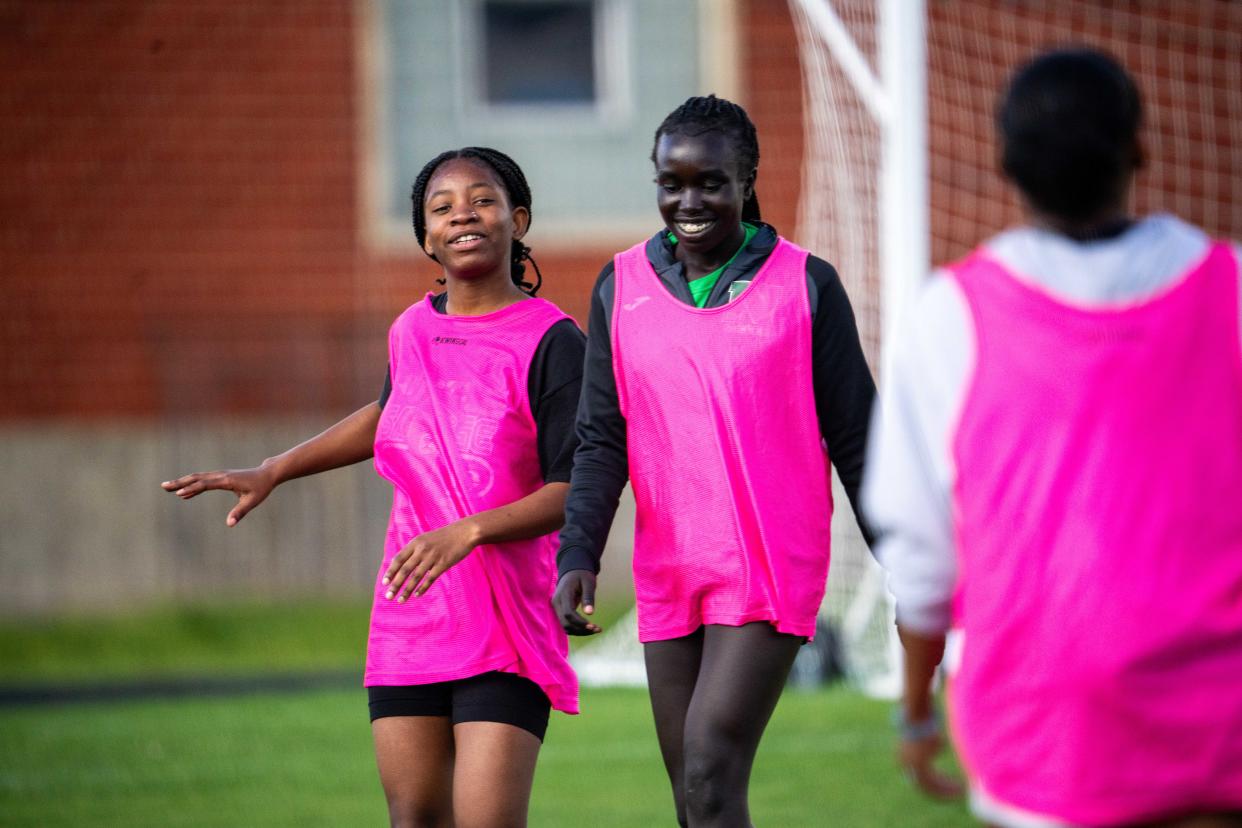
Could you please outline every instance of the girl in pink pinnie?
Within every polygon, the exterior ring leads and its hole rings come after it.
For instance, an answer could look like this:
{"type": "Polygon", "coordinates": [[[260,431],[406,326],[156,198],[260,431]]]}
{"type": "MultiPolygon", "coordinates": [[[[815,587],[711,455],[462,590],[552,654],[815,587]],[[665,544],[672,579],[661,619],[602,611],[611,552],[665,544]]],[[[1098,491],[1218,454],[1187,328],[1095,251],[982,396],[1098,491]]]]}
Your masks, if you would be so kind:
{"type": "Polygon", "coordinates": [[[378,767],[393,826],[524,826],[536,761],[552,707],[572,714],[578,710],[577,682],[567,662],[567,640],[549,604],[555,577],[553,532],[561,525],[574,442],[572,424],[579,393],[584,337],[572,320],[550,303],[533,296],[538,287],[522,280],[529,249],[520,242],[531,221],[531,194],[521,170],[509,157],[492,149],[472,147],[440,154],[426,165],[413,185],[413,226],[424,251],[442,266],[447,290],[415,303],[396,320],[389,335],[389,378],[381,397],[318,436],[253,469],[189,475],[163,485],[185,499],[211,489],[231,489],[240,499],[226,520],[232,526],[284,481],[373,457],[377,471],[395,486],[383,562],[377,575],[365,673],[378,767]]]}
{"type": "Polygon", "coordinates": [[[593,293],[577,452],[558,561],[560,574],[555,603],[568,632],[587,635],[599,629],[590,621],[600,554],[627,476],[631,480],[638,510],[633,563],[638,622],[657,733],[680,825],[749,826],[748,782],[756,750],[798,649],[814,634],[828,568],[831,518],[830,456],[851,499],[857,490],[874,387],[860,345],[849,301],[833,266],[783,239],[760,218],[755,186],[760,153],[755,128],[742,106],[711,96],[688,99],[657,128],[653,150],[657,204],[665,226],[651,238],[617,255],[603,270],[593,293]]]}

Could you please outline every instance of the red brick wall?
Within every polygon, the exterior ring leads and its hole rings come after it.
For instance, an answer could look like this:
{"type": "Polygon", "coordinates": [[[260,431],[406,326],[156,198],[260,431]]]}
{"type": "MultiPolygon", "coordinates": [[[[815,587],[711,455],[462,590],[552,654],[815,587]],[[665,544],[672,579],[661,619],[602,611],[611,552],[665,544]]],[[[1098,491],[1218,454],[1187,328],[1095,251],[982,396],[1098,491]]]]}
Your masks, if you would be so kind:
{"type": "MultiPolygon", "coordinates": [[[[385,329],[395,312],[433,286],[435,270],[423,256],[376,256],[360,243],[357,232],[358,137],[353,0],[285,0],[201,2],[170,0],[32,3],[0,1],[0,62],[4,93],[0,100],[0,272],[0,420],[81,419],[344,412],[378,392],[383,377],[385,329]]],[[[585,250],[571,255],[538,255],[547,283],[543,293],[585,323],[588,290],[609,251],[585,250]]]]}
{"type": "MultiPolygon", "coordinates": [[[[0,420],[138,418],[252,414],[343,413],[375,393],[382,379],[385,329],[394,312],[432,287],[435,270],[422,256],[379,255],[357,237],[358,111],[353,0],[97,0],[93,2],[0,0],[0,165],[0,420]]],[[[1233,206],[1242,167],[1241,102],[1242,7],[1217,0],[1180,4],[1159,19],[1136,13],[1132,3],[1072,3],[1055,19],[1044,4],[928,3],[932,134],[933,256],[943,261],[1017,216],[1016,204],[993,171],[990,114],[997,84],[1015,60],[1048,43],[1076,39],[1111,46],[1138,72],[1152,108],[1153,170],[1139,181],[1138,207],[1173,209],[1223,235],[1242,236],[1242,204],[1233,206]]],[[[796,42],[787,5],[779,0],[744,0],[739,4],[744,101],[758,126],[762,152],[759,192],[765,218],[787,234],[794,233],[803,152],[801,83],[796,42]]],[[[589,288],[610,250],[584,249],[570,255],[536,251],[548,282],[543,293],[585,323],[589,288]]]]}
{"type": "Polygon", "coordinates": [[[782,234],[792,237],[795,231],[798,197],[800,192],[803,139],[801,74],[796,35],[787,4],[770,0],[750,0],[741,4],[739,25],[743,41],[741,51],[744,62],[742,73],[743,101],[757,129],[761,153],[757,191],[764,220],[774,225],[782,234]]]}
{"type": "Polygon", "coordinates": [[[259,410],[288,396],[297,408],[312,398],[277,386],[282,369],[305,381],[321,373],[326,386],[313,401],[336,404],[344,366],[311,344],[310,334],[350,329],[349,300],[355,287],[353,56],[348,2],[114,2],[4,3],[0,10],[0,70],[5,76],[0,154],[6,173],[0,179],[0,255],[5,273],[0,414],[6,417],[88,417],[259,410]]]}

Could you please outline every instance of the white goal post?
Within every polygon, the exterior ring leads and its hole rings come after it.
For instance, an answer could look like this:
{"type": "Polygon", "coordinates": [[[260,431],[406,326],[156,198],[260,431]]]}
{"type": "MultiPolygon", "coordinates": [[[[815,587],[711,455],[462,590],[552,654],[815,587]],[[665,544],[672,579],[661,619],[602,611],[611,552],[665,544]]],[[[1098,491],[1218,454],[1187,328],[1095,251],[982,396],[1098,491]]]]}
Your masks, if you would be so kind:
{"type": "MultiPolygon", "coordinates": [[[[924,0],[790,0],[799,46],[804,95],[804,159],[797,239],[801,244],[836,264],[857,314],[861,337],[873,366],[879,365],[881,377],[888,357],[884,343],[910,293],[930,267],[926,12],[924,0]]],[[[893,698],[900,692],[900,650],[884,575],[857,532],[837,483],[832,562],[822,614],[834,628],[846,677],[869,695],[893,698]]]]}

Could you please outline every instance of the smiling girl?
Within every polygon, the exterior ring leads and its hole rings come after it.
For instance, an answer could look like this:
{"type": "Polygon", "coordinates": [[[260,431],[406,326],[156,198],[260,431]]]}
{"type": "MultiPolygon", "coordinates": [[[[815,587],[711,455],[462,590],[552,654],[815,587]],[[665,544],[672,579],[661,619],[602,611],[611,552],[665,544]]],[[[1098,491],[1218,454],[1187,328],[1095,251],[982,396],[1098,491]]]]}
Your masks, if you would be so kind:
{"type": "Polygon", "coordinates": [[[828,568],[831,512],[830,454],[852,502],[856,501],[874,385],[865,363],[848,299],[833,267],[785,240],[761,220],[755,190],[759,153],[755,129],[742,107],[711,95],[689,99],[660,124],[653,149],[657,204],[665,226],[649,240],[619,254],[604,269],[593,292],[577,451],[558,556],[560,578],[554,603],[569,633],[598,633],[591,616],[600,555],[627,475],[632,480],[637,506],[634,571],[639,627],[658,737],[681,825],[749,826],[747,785],[757,746],[799,647],[813,635],[828,568]]]}
{"type": "Polygon", "coordinates": [[[566,639],[549,604],[554,576],[552,533],[561,525],[574,444],[572,421],[579,394],[584,338],[573,321],[549,302],[532,297],[538,287],[522,280],[530,249],[521,243],[531,220],[531,193],[521,170],[509,157],[495,150],[473,147],[440,154],[424,167],[413,188],[413,224],[419,244],[442,267],[446,290],[414,304],[395,321],[389,335],[389,376],[381,397],[316,437],[250,470],[193,474],[162,484],[185,500],[210,489],[231,490],[240,498],[225,522],[232,526],[284,481],[375,457],[376,470],[395,486],[383,561],[376,582],[365,673],[378,767],[393,826],[524,826],[536,760],[552,708],[577,713],[577,682],[566,660],[566,639]]]}

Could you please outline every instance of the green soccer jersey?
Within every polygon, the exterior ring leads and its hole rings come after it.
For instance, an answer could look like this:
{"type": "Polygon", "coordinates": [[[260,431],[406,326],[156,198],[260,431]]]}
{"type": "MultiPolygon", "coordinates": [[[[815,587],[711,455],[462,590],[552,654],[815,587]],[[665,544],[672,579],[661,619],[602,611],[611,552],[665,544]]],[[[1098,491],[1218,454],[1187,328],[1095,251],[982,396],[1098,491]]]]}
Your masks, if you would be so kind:
{"type": "MultiPolygon", "coordinates": [[[[699,278],[687,282],[695,305],[699,308],[703,308],[724,271],[750,243],[759,230],[755,225],[744,222],[742,224],[745,234],[744,242],[725,264],[713,271],[699,278]]],[[[670,232],[668,236],[670,242],[677,244],[676,236],[670,232]]]]}

